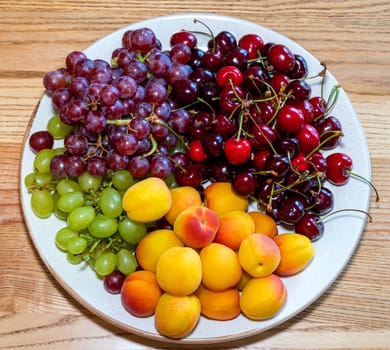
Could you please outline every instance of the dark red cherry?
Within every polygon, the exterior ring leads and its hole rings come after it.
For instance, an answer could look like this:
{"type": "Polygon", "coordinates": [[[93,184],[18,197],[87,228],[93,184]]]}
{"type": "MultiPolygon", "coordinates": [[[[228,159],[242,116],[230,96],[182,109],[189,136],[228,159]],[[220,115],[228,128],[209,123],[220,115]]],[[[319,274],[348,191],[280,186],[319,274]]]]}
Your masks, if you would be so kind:
{"type": "Polygon", "coordinates": [[[320,191],[316,193],[312,196],[310,210],[316,214],[319,215],[323,215],[329,213],[333,208],[333,195],[332,191],[325,187],[321,187],[320,191]]]}
{"type": "Polygon", "coordinates": [[[314,119],[319,119],[325,116],[326,109],[327,107],[327,103],[322,97],[318,96],[311,97],[309,101],[313,108],[314,119]]]}
{"type": "Polygon", "coordinates": [[[253,166],[257,169],[255,170],[261,171],[265,169],[266,165],[267,158],[271,155],[271,150],[262,150],[255,152],[253,156],[253,166]]]}
{"type": "Polygon", "coordinates": [[[170,39],[170,45],[173,46],[180,43],[180,44],[184,44],[191,48],[195,47],[197,43],[197,39],[195,35],[188,31],[183,31],[185,30],[181,31],[180,31],[173,34],[172,35],[170,39]]]}
{"type": "Polygon", "coordinates": [[[256,189],[258,183],[256,178],[252,171],[239,171],[234,177],[232,181],[232,185],[235,191],[236,190],[240,195],[247,196],[248,196],[254,193],[256,189]]]}
{"type": "Polygon", "coordinates": [[[297,101],[303,101],[309,99],[311,94],[311,86],[304,80],[292,80],[288,85],[286,89],[286,93],[288,96],[290,100],[297,101]]]}
{"type": "Polygon", "coordinates": [[[297,223],[305,214],[305,206],[303,200],[299,197],[289,197],[283,201],[279,207],[278,214],[280,220],[284,223],[290,225],[297,223]]]}
{"type": "Polygon", "coordinates": [[[284,93],[286,89],[290,82],[290,80],[287,75],[286,75],[282,73],[276,73],[276,74],[272,76],[272,77],[269,81],[269,85],[273,88],[274,92],[278,95],[284,93]]]}
{"type": "Polygon", "coordinates": [[[218,113],[215,118],[213,127],[213,131],[223,136],[224,137],[228,137],[232,135],[237,131],[238,127],[237,120],[234,118],[229,118],[226,114],[220,113],[218,113]]]}
{"type": "Polygon", "coordinates": [[[292,79],[300,79],[306,77],[308,72],[308,67],[306,59],[302,56],[298,54],[294,54],[295,60],[295,62],[293,68],[289,71],[287,72],[288,76],[292,79]]]}
{"type": "Polygon", "coordinates": [[[253,64],[246,69],[243,73],[243,85],[247,90],[256,95],[262,92],[264,92],[267,87],[267,83],[269,79],[268,75],[261,64],[253,64]]]}
{"type": "Polygon", "coordinates": [[[343,185],[348,182],[350,176],[350,172],[352,169],[353,163],[351,158],[347,154],[340,152],[330,154],[330,155],[326,157],[327,164],[328,166],[326,172],[326,177],[332,184],[337,185],[343,185]]]}
{"type": "Polygon", "coordinates": [[[272,128],[266,124],[257,124],[252,126],[251,130],[252,136],[253,134],[255,138],[259,147],[260,148],[264,148],[262,149],[269,148],[275,142],[276,138],[276,133],[275,129],[272,128]]]}
{"type": "Polygon", "coordinates": [[[323,235],[324,231],[324,226],[323,222],[318,215],[307,213],[295,224],[295,232],[303,235],[307,237],[312,241],[318,240],[323,235]]]}
{"type": "Polygon", "coordinates": [[[275,69],[280,72],[288,72],[293,68],[295,63],[295,59],[294,55],[288,47],[282,44],[275,44],[269,49],[268,56],[270,62],[275,69]]]}
{"type": "Polygon", "coordinates": [[[263,40],[259,35],[255,34],[247,34],[245,35],[244,35],[239,39],[238,46],[244,49],[248,52],[248,59],[254,59],[258,58],[260,51],[264,45],[264,41],[263,40]]]}
{"type": "Polygon", "coordinates": [[[327,116],[329,117],[319,119],[314,125],[319,133],[321,142],[321,148],[327,150],[335,148],[339,144],[341,140],[342,134],[342,126],[340,122],[336,117],[332,116],[327,116]]]}

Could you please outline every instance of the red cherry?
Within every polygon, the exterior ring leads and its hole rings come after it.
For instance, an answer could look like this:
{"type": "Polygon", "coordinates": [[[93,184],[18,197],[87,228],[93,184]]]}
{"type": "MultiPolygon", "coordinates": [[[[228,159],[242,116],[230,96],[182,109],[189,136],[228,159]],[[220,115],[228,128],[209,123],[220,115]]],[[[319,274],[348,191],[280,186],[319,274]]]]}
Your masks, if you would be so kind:
{"type": "Polygon", "coordinates": [[[296,157],[292,159],[292,164],[294,168],[300,172],[306,171],[309,167],[306,157],[303,152],[300,152],[296,157]]]}
{"type": "Polygon", "coordinates": [[[191,48],[195,47],[197,43],[197,39],[195,35],[193,33],[186,31],[183,30],[175,33],[171,36],[170,41],[171,46],[173,46],[177,44],[184,44],[190,47],[191,48]]]}
{"type": "Polygon", "coordinates": [[[303,125],[296,135],[300,149],[304,154],[308,154],[317,149],[320,144],[320,136],[317,130],[313,125],[309,124],[303,124],[303,125]]]}
{"type": "Polygon", "coordinates": [[[266,163],[268,158],[271,154],[271,151],[269,150],[261,150],[255,153],[254,152],[253,160],[253,164],[256,169],[261,171],[265,169],[266,163]]]}
{"type": "Polygon", "coordinates": [[[343,185],[348,182],[350,176],[350,172],[352,169],[352,164],[353,166],[352,160],[348,155],[344,153],[339,152],[337,153],[333,153],[326,157],[326,159],[328,166],[326,171],[326,175],[328,180],[335,185],[343,185]]]}
{"type": "Polygon", "coordinates": [[[244,163],[250,158],[251,152],[251,145],[248,139],[241,139],[237,140],[236,138],[230,138],[225,141],[224,148],[224,152],[227,159],[230,163],[235,165],[244,163]]]}
{"type": "Polygon", "coordinates": [[[268,56],[270,62],[277,71],[282,72],[287,72],[291,70],[294,66],[295,62],[295,58],[294,55],[289,48],[282,44],[275,44],[269,49],[268,56]]]}
{"type": "Polygon", "coordinates": [[[310,100],[305,100],[301,101],[298,101],[290,103],[289,104],[302,111],[305,121],[306,124],[310,124],[313,122],[314,116],[314,109],[312,105],[309,101],[310,100]]]}
{"type": "Polygon", "coordinates": [[[320,96],[317,96],[310,98],[309,101],[313,108],[314,119],[318,119],[324,116],[326,111],[327,106],[327,102],[321,97],[320,96]]]}
{"type": "Polygon", "coordinates": [[[245,91],[239,87],[234,87],[234,91],[231,86],[227,85],[222,91],[220,95],[220,98],[219,103],[220,107],[225,113],[229,114],[236,110],[238,110],[242,102],[246,95],[245,91]]]}
{"type": "Polygon", "coordinates": [[[276,133],[275,129],[274,129],[269,126],[265,124],[256,124],[251,128],[251,132],[254,136],[256,140],[259,147],[260,148],[268,148],[275,142],[276,138],[276,133]]]}
{"type": "Polygon", "coordinates": [[[216,81],[219,86],[224,87],[230,84],[230,83],[234,85],[235,86],[240,86],[243,80],[243,75],[242,73],[237,67],[233,66],[223,66],[216,74],[216,78],[215,76],[216,81]]]}
{"type": "Polygon", "coordinates": [[[270,80],[269,82],[270,86],[274,89],[276,94],[278,94],[278,95],[284,92],[287,87],[290,83],[290,80],[288,76],[282,73],[276,73],[270,80]]]}
{"type": "Polygon", "coordinates": [[[248,54],[248,59],[254,59],[258,58],[260,50],[261,50],[264,45],[264,41],[263,40],[259,35],[255,34],[246,34],[239,39],[238,46],[246,50],[248,54]]]}
{"type": "Polygon", "coordinates": [[[324,225],[322,220],[316,215],[308,213],[306,213],[295,225],[295,232],[304,235],[310,239],[312,241],[314,241],[318,239],[323,235],[324,229],[324,225]]]}
{"type": "Polygon", "coordinates": [[[194,140],[190,141],[188,145],[189,148],[187,152],[187,155],[192,161],[197,162],[202,162],[206,160],[207,159],[207,155],[203,148],[202,142],[199,138],[194,140]]]}
{"type": "Polygon", "coordinates": [[[301,128],[304,122],[304,117],[301,111],[294,107],[290,105],[284,105],[279,111],[277,115],[277,120],[279,129],[283,132],[293,134],[297,133],[301,128]]]}

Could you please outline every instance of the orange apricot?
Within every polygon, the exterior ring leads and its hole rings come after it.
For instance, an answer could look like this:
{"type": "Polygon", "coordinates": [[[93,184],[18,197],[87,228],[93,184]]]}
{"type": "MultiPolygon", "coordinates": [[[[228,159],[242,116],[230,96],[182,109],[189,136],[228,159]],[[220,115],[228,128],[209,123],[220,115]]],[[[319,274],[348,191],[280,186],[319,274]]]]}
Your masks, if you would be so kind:
{"type": "Polygon", "coordinates": [[[255,232],[257,233],[261,233],[265,234],[270,237],[275,237],[278,233],[278,228],[276,223],[274,219],[268,215],[264,213],[257,211],[251,211],[247,213],[251,216],[255,223],[255,232]]]}

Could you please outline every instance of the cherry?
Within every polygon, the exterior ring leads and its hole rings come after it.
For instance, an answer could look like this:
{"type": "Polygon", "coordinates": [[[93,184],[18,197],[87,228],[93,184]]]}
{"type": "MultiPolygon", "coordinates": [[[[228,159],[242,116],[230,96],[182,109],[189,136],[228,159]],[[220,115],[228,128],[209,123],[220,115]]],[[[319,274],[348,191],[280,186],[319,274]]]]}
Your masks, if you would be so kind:
{"type": "Polygon", "coordinates": [[[316,172],[325,173],[327,169],[328,165],[326,159],[322,153],[320,152],[315,152],[308,157],[308,162],[310,166],[311,170],[315,171],[316,172]]]}
{"type": "Polygon", "coordinates": [[[206,160],[208,156],[207,155],[203,148],[202,142],[199,138],[194,140],[190,141],[188,145],[189,149],[188,148],[187,154],[190,159],[195,162],[202,162],[206,160]]]}
{"type": "Polygon", "coordinates": [[[276,73],[269,81],[270,86],[272,87],[277,95],[284,93],[286,89],[290,82],[290,80],[288,76],[282,73],[276,73]]]}
{"type": "Polygon", "coordinates": [[[286,46],[282,44],[275,44],[269,49],[268,56],[270,62],[275,69],[280,72],[287,72],[293,69],[295,62],[295,58],[293,54],[290,49],[286,46]]]}
{"type": "Polygon", "coordinates": [[[255,120],[259,125],[261,123],[268,124],[273,120],[276,112],[276,109],[274,105],[271,101],[261,101],[263,102],[258,102],[254,103],[249,106],[249,112],[250,114],[255,120]]]}
{"type": "Polygon", "coordinates": [[[254,136],[256,140],[259,147],[260,148],[268,148],[275,142],[276,138],[276,131],[269,126],[265,124],[256,124],[251,127],[251,132],[254,136]]]}
{"type": "Polygon", "coordinates": [[[294,54],[295,60],[295,62],[293,68],[289,71],[287,73],[290,79],[301,79],[307,76],[308,71],[308,67],[306,59],[302,56],[298,54],[294,54]]]}
{"type": "Polygon", "coordinates": [[[225,141],[224,148],[224,153],[227,159],[230,163],[235,165],[244,163],[250,158],[251,152],[251,144],[247,139],[243,138],[239,139],[235,138],[230,138],[225,141]]]}
{"type": "Polygon", "coordinates": [[[309,101],[313,108],[313,111],[314,119],[318,119],[324,116],[326,111],[327,106],[327,102],[321,97],[319,96],[315,96],[311,98],[310,97],[309,101]]]}
{"type": "Polygon", "coordinates": [[[258,58],[260,50],[261,50],[264,45],[264,41],[263,40],[259,35],[255,34],[246,34],[241,37],[238,42],[238,46],[246,50],[248,54],[248,58],[249,60],[258,58]]]}
{"type": "Polygon", "coordinates": [[[231,181],[231,180],[233,176],[233,172],[232,165],[230,164],[226,161],[220,159],[214,160],[213,158],[213,161],[209,162],[208,167],[209,165],[209,173],[211,178],[215,181],[224,182],[231,181]]]}
{"type": "Polygon", "coordinates": [[[253,172],[245,170],[246,171],[241,171],[237,173],[234,177],[232,181],[232,185],[235,191],[236,190],[240,195],[247,196],[248,196],[254,193],[256,189],[258,183],[256,178],[253,172]]]}
{"type": "Polygon", "coordinates": [[[235,47],[230,51],[226,53],[223,59],[223,64],[227,66],[231,65],[236,67],[240,69],[245,69],[247,65],[247,51],[244,49],[239,47],[235,47]]]}
{"type": "Polygon", "coordinates": [[[206,133],[202,140],[204,151],[211,156],[216,157],[223,155],[223,141],[224,141],[223,137],[219,134],[213,133],[214,132],[210,132],[206,133]]]}
{"type": "Polygon", "coordinates": [[[298,171],[301,172],[306,171],[309,167],[309,163],[308,165],[307,159],[303,152],[300,152],[298,155],[293,158],[291,162],[293,167],[298,171]]]}
{"type": "Polygon", "coordinates": [[[336,117],[332,116],[327,116],[329,117],[319,119],[314,125],[319,133],[321,142],[321,148],[327,150],[335,148],[340,142],[342,135],[342,127],[340,121],[336,117]]]}
{"type": "Polygon", "coordinates": [[[314,116],[314,109],[311,103],[306,99],[307,100],[299,101],[289,101],[288,103],[298,109],[303,113],[304,117],[304,121],[306,124],[310,124],[313,122],[314,116]]]}
{"type": "Polygon", "coordinates": [[[214,39],[214,43],[212,38],[208,44],[209,48],[211,48],[215,45],[216,48],[220,49],[223,54],[225,54],[230,51],[237,47],[237,42],[235,37],[231,32],[227,31],[220,31],[214,39]]]}
{"type": "Polygon", "coordinates": [[[226,114],[220,113],[218,113],[215,117],[213,128],[214,133],[218,133],[224,137],[228,137],[234,134],[238,129],[237,120],[234,118],[229,118],[226,114]]]}
{"type": "Polygon", "coordinates": [[[298,141],[300,149],[306,155],[313,151],[317,149],[320,144],[320,136],[317,130],[313,125],[309,124],[303,124],[303,125],[296,135],[296,137],[298,141]]]}
{"type": "Polygon", "coordinates": [[[269,79],[268,75],[261,64],[256,63],[251,65],[246,69],[244,70],[243,75],[243,81],[244,79],[243,85],[246,89],[254,94],[257,94],[265,91],[267,87],[266,83],[269,79]]]}
{"type": "Polygon", "coordinates": [[[223,54],[221,50],[217,48],[216,49],[210,48],[204,53],[203,60],[203,64],[206,69],[208,69],[213,72],[217,71],[220,66],[221,66],[223,59],[223,54]]]}
{"type": "Polygon", "coordinates": [[[304,203],[302,199],[298,197],[289,197],[281,203],[279,207],[278,214],[280,220],[284,223],[289,225],[297,223],[305,214],[305,207],[304,203]]]}
{"type": "Polygon", "coordinates": [[[281,137],[283,138],[279,138],[279,139],[275,146],[275,150],[281,155],[288,156],[290,159],[295,157],[298,153],[299,151],[299,147],[298,140],[294,137],[281,137]]]}
{"type": "Polygon", "coordinates": [[[232,88],[231,86],[227,85],[222,91],[220,95],[220,97],[219,104],[221,109],[225,112],[229,114],[239,109],[239,108],[242,104],[242,102],[246,95],[245,91],[239,87],[236,87],[232,88]]]}
{"type": "Polygon", "coordinates": [[[306,100],[310,97],[311,93],[311,86],[304,80],[291,80],[286,89],[286,93],[288,96],[290,100],[297,101],[302,101],[306,100]]]}
{"type": "Polygon", "coordinates": [[[256,170],[260,171],[265,169],[267,158],[271,155],[271,151],[269,150],[262,150],[255,152],[253,156],[253,164],[256,169],[256,170]]]}
{"type": "Polygon", "coordinates": [[[279,129],[283,132],[293,134],[297,133],[301,128],[304,122],[304,117],[302,112],[298,109],[290,105],[284,105],[279,111],[277,115],[277,120],[279,129]]]}
{"type": "Polygon", "coordinates": [[[184,44],[191,48],[195,47],[197,43],[197,39],[195,35],[188,31],[183,31],[185,30],[174,33],[171,37],[170,40],[170,45],[173,46],[177,44],[184,44]]]}
{"type": "Polygon", "coordinates": [[[307,213],[295,224],[295,232],[303,235],[307,237],[312,241],[319,240],[317,239],[321,238],[324,232],[324,224],[318,215],[307,213]]]}
{"type": "Polygon", "coordinates": [[[329,189],[325,187],[321,187],[320,191],[313,195],[311,199],[311,203],[310,210],[316,214],[319,215],[323,215],[329,213],[333,208],[333,194],[329,189]]]}
{"type": "Polygon", "coordinates": [[[290,168],[290,166],[289,159],[285,156],[277,154],[271,154],[267,159],[266,165],[266,169],[269,169],[271,178],[276,179],[282,178],[286,175],[290,168]]]}
{"type": "Polygon", "coordinates": [[[243,75],[240,70],[240,69],[235,66],[231,66],[227,65],[228,66],[223,66],[216,74],[215,78],[218,85],[222,87],[224,87],[230,84],[232,84],[235,86],[240,86],[243,80],[243,75]]]}
{"type": "Polygon", "coordinates": [[[351,158],[345,153],[338,152],[329,155],[325,158],[328,166],[326,172],[326,177],[332,184],[337,185],[343,185],[347,183],[350,177],[350,172],[352,168],[353,163],[351,158]]]}

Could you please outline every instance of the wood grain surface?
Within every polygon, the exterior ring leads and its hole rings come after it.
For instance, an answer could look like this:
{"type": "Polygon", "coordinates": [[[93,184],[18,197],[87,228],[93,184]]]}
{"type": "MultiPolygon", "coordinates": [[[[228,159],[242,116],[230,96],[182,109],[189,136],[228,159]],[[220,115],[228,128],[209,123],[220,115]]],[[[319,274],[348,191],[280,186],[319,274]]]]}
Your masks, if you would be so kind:
{"type": "Polygon", "coordinates": [[[233,16],[252,21],[284,34],[304,47],[320,60],[324,61],[346,91],[359,117],[366,135],[371,157],[372,179],[380,193],[381,201],[375,204],[373,196],[370,210],[373,220],[367,226],[357,249],[346,269],[328,291],[312,305],[292,319],[269,331],[254,337],[220,345],[213,348],[272,349],[390,349],[390,203],[389,181],[390,165],[390,2],[386,0],[330,1],[254,1],[248,0],[218,1],[200,0],[196,1],[162,0],[147,1],[103,0],[78,1],[0,0],[0,286],[0,349],[31,349],[35,350],[78,349],[132,349],[165,348],[166,344],[153,342],[124,332],[99,319],[74,301],[54,279],[39,257],[29,237],[23,218],[19,197],[19,163],[26,127],[43,92],[42,77],[46,71],[63,66],[66,54],[73,50],[81,50],[103,36],[121,27],[149,17],[184,12],[205,12],[233,16]]]}

